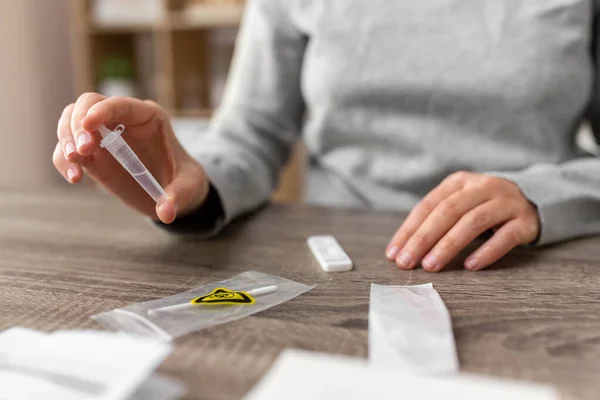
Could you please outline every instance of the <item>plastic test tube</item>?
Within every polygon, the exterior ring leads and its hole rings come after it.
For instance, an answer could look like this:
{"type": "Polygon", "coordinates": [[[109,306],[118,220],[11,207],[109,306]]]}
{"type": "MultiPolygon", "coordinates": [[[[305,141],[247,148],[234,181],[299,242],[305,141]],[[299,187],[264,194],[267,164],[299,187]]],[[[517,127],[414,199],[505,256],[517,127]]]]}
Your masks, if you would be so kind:
{"type": "MultiPolygon", "coordinates": [[[[196,307],[193,303],[188,302],[186,303],[164,307],[148,311],[151,316],[156,313],[177,311],[182,309],[186,309],[196,307]]],[[[253,297],[258,297],[268,295],[276,292],[279,288],[275,285],[271,285],[263,287],[247,291],[248,294],[253,297]]]]}
{"type": "Polygon", "coordinates": [[[100,147],[107,149],[112,155],[129,173],[152,198],[157,203],[162,202],[165,197],[165,193],[163,189],[126,142],[121,135],[125,129],[124,125],[119,125],[112,131],[102,124],[98,129],[102,137],[100,147]]]}

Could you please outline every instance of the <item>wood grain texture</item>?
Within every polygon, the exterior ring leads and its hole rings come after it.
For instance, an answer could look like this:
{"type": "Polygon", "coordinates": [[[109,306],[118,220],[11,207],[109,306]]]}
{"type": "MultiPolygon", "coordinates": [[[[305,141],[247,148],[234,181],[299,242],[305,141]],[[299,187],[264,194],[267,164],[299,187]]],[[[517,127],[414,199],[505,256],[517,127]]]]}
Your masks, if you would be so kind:
{"type": "Polygon", "coordinates": [[[88,316],[128,304],[167,296],[216,280],[224,279],[246,270],[258,270],[318,286],[310,292],[284,304],[248,318],[177,339],[175,352],[159,371],[184,380],[190,391],[188,399],[239,399],[255,384],[283,348],[290,347],[366,357],[369,289],[370,282],[385,284],[433,283],[451,312],[462,371],[551,383],[559,387],[565,399],[592,400],[600,397],[600,238],[585,239],[543,249],[518,249],[489,270],[473,273],[463,270],[459,259],[445,272],[433,275],[420,269],[410,273],[399,270],[384,259],[383,252],[389,238],[402,221],[402,215],[299,207],[271,206],[234,224],[216,239],[206,241],[169,236],[106,196],[74,190],[69,192],[28,192],[4,191],[0,196],[0,329],[22,326],[49,331],[70,328],[101,328],[88,316]],[[306,247],[305,237],[316,234],[334,234],[356,264],[354,271],[330,275],[321,270],[306,247]]]}

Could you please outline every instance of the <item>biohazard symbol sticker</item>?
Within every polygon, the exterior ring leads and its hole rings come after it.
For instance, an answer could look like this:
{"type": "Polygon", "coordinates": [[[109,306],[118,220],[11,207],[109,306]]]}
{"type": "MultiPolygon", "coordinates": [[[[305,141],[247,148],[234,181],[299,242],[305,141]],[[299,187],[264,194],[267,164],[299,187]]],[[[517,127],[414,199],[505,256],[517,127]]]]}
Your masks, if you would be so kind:
{"type": "Polygon", "coordinates": [[[255,303],[255,299],[247,293],[242,291],[234,291],[224,288],[217,288],[208,294],[191,300],[191,304],[202,305],[250,305],[255,303]]]}

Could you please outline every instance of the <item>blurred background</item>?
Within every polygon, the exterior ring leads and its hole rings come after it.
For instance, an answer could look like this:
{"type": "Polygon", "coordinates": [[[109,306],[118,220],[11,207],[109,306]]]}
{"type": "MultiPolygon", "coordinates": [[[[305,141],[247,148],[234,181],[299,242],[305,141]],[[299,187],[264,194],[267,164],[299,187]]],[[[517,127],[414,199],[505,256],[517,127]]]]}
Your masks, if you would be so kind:
{"type": "MultiPolygon", "coordinates": [[[[50,186],[64,188],[69,186],[52,167],[51,157],[56,141],[56,125],[63,108],[84,92],[95,91],[108,96],[130,96],[157,101],[170,112],[178,135],[183,142],[203,133],[213,112],[220,104],[234,50],[237,31],[244,9],[244,0],[0,0],[0,44],[4,52],[0,66],[0,120],[3,124],[0,140],[0,186],[5,187],[31,187],[50,186]]],[[[303,201],[304,156],[299,145],[282,176],[281,186],[273,198],[285,202],[303,201]]]]}
{"type": "MultiPolygon", "coordinates": [[[[238,27],[244,11],[244,0],[0,0],[0,44],[3,56],[0,65],[0,120],[2,124],[0,139],[0,187],[34,187],[49,186],[64,188],[69,186],[52,167],[51,157],[56,141],[56,124],[63,108],[85,91],[97,91],[109,96],[130,96],[157,101],[171,113],[177,135],[184,142],[204,132],[210,117],[220,103],[234,49],[238,27]]],[[[306,171],[305,153],[300,143],[282,175],[280,187],[274,196],[275,200],[283,202],[304,202],[305,182],[312,182],[306,171]]],[[[584,128],[579,138],[579,145],[589,151],[598,152],[589,130],[584,128]]]]}
{"type": "Polygon", "coordinates": [[[69,25],[69,0],[38,1],[34,0],[2,0],[0,4],[0,46],[3,55],[0,64],[0,119],[3,131],[0,137],[0,185],[5,186],[38,186],[60,182],[60,176],[52,170],[51,154],[56,142],[56,122],[62,108],[72,100],[75,92],[71,56],[69,25]]]}

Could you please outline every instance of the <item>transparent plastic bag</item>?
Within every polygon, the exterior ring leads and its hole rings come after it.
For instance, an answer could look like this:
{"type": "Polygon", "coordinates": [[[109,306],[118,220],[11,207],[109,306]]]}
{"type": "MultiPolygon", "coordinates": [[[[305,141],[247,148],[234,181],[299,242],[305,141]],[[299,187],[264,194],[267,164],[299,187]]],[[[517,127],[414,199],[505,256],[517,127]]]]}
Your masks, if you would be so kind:
{"type": "Polygon", "coordinates": [[[246,317],[292,299],[314,287],[265,273],[253,271],[248,271],[225,280],[211,283],[173,296],[136,304],[95,315],[90,317],[108,328],[129,333],[157,337],[167,341],[189,333],[246,317]]]}
{"type": "Polygon", "coordinates": [[[382,367],[393,367],[413,373],[435,373],[458,372],[458,361],[449,313],[443,301],[431,283],[412,286],[387,286],[371,284],[369,319],[369,360],[371,364],[382,367]]]}

